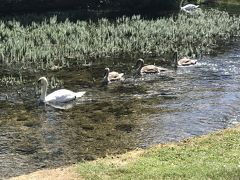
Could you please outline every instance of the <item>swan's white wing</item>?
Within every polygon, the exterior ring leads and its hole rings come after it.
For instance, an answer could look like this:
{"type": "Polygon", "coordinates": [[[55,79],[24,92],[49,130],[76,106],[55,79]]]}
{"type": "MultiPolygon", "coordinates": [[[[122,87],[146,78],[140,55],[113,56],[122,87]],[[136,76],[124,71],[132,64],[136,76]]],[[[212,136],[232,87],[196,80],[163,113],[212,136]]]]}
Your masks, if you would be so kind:
{"type": "Polygon", "coordinates": [[[81,97],[87,92],[83,91],[81,92],[79,92],[75,93],[76,97],[77,98],[81,97]]]}
{"type": "Polygon", "coordinates": [[[63,103],[55,102],[47,102],[47,104],[54,108],[64,110],[72,108],[75,104],[75,102],[73,101],[69,101],[71,102],[66,103],[68,102],[63,103]]]}
{"type": "Polygon", "coordinates": [[[187,11],[191,11],[196,9],[197,7],[198,9],[198,5],[190,4],[188,4],[184,6],[180,9],[182,9],[187,11]]]}
{"type": "Polygon", "coordinates": [[[55,91],[50,94],[46,96],[45,101],[48,102],[66,102],[76,99],[76,93],[66,89],[62,89],[55,91]]]}

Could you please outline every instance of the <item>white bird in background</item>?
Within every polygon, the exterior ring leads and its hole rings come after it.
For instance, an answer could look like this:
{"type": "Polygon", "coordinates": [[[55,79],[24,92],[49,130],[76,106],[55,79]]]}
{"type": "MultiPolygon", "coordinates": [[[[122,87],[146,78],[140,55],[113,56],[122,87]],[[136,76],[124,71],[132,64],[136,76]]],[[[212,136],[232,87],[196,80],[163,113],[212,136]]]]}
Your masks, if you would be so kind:
{"type": "Polygon", "coordinates": [[[186,5],[182,7],[181,6],[181,10],[186,11],[184,12],[190,13],[194,12],[199,6],[200,5],[188,4],[186,5]]]}
{"type": "Polygon", "coordinates": [[[71,101],[75,99],[83,96],[86,92],[78,92],[76,93],[66,89],[63,89],[57,90],[48,95],[47,94],[47,90],[48,82],[46,78],[47,77],[41,77],[38,81],[41,85],[41,90],[40,101],[44,102],[45,103],[63,103],[71,101]]]}

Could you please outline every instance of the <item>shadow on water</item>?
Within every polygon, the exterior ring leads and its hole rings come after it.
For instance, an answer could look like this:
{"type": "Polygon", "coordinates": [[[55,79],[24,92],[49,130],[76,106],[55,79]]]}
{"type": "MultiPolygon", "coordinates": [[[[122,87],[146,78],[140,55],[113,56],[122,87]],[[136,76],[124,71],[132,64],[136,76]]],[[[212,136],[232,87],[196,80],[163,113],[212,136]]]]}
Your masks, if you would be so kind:
{"type": "MultiPolygon", "coordinates": [[[[72,108],[65,110],[56,109],[50,106],[39,106],[35,92],[35,83],[40,76],[44,74],[22,75],[23,84],[6,86],[1,80],[0,103],[0,140],[1,178],[15,176],[42,168],[57,167],[68,164],[72,164],[82,160],[91,160],[111,154],[124,152],[139,147],[144,147],[154,144],[180,140],[187,137],[204,134],[231,126],[240,121],[239,116],[240,94],[240,76],[239,72],[240,64],[240,42],[234,42],[228,51],[213,57],[205,57],[195,66],[187,68],[181,67],[166,74],[149,76],[133,79],[131,75],[131,70],[135,62],[119,61],[107,61],[87,67],[80,67],[73,70],[62,70],[45,74],[51,81],[49,92],[62,87],[76,91],[83,90],[88,92],[84,97],[75,101],[72,108]],[[126,81],[113,83],[108,86],[101,86],[104,69],[107,65],[111,69],[126,73],[126,81]]],[[[7,75],[5,71],[2,71],[1,77],[7,75]]],[[[146,62],[151,62],[149,58],[146,62]]]]}
{"type": "Polygon", "coordinates": [[[45,21],[47,21],[48,22],[51,17],[57,17],[57,23],[64,22],[67,20],[73,22],[82,21],[86,21],[97,22],[99,19],[106,18],[111,21],[115,21],[118,18],[120,18],[124,16],[131,17],[134,15],[141,15],[142,18],[149,19],[155,19],[161,17],[169,17],[173,15],[175,15],[180,11],[151,11],[151,13],[147,12],[148,11],[143,11],[111,10],[90,10],[76,9],[78,10],[58,11],[52,11],[40,13],[17,14],[7,15],[1,15],[0,20],[4,21],[5,22],[12,21],[12,19],[17,20],[15,21],[20,22],[21,25],[26,25],[24,26],[30,25],[34,22],[37,23],[41,23],[45,21]]]}
{"type": "MultiPolygon", "coordinates": [[[[50,20],[49,19],[54,16],[57,17],[57,22],[64,22],[67,20],[74,22],[79,21],[88,21],[95,22],[102,18],[106,18],[110,20],[114,21],[118,18],[125,16],[130,17],[134,15],[141,15],[142,18],[147,19],[155,19],[161,17],[167,17],[174,16],[178,14],[180,10],[175,10],[167,11],[147,9],[148,10],[125,10],[121,9],[115,10],[108,9],[102,10],[78,9],[70,9],[63,11],[51,11],[43,12],[23,13],[25,12],[20,13],[12,14],[8,12],[7,14],[1,14],[0,20],[7,22],[14,19],[22,24],[20,25],[30,25],[34,22],[39,23],[50,20]]],[[[212,8],[221,10],[226,11],[230,14],[239,14],[240,5],[232,4],[216,4],[211,4],[204,5],[199,6],[203,9],[207,9],[212,8]]]]}

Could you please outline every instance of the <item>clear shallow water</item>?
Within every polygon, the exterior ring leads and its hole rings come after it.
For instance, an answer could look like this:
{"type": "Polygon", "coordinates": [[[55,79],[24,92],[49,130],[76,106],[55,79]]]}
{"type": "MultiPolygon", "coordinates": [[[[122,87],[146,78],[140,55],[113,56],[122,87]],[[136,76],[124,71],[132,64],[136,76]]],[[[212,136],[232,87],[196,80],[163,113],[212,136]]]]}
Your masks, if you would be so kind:
{"type": "MultiPolygon", "coordinates": [[[[239,113],[240,97],[240,42],[229,45],[227,52],[221,52],[215,57],[204,56],[195,67],[182,67],[165,74],[155,76],[153,75],[135,79],[131,77],[131,67],[135,64],[126,59],[113,61],[111,64],[106,61],[101,64],[95,64],[89,67],[84,67],[77,70],[67,70],[22,76],[25,84],[6,87],[4,83],[0,83],[0,160],[1,178],[11,177],[43,168],[56,167],[68,164],[72,164],[82,160],[92,160],[98,157],[103,157],[108,154],[121,153],[140,147],[146,147],[154,144],[180,140],[184,138],[204,134],[232,126],[240,121],[239,113]],[[35,92],[35,83],[41,75],[46,75],[49,79],[54,76],[55,82],[51,85],[57,88],[64,87],[76,91],[82,90],[87,91],[87,95],[68,106],[73,106],[66,110],[57,109],[50,106],[39,106],[35,92]],[[114,83],[106,87],[101,87],[100,82],[106,65],[112,69],[121,71],[126,74],[126,80],[121,83],[114,83]]],[[[152,58],[144,61],[159,63],[152,58]]],[[[7,75],[7,71],[2,71],[1,76],[7,75]]],[[[50,93],[55,89],[49,89],[50,93]]]]}
{"type": "MultiPolygon", "coordinates": [[[[155,108],[161,110],[163,109],[167,112],[154,113],[145,117],[146,118],[143,122],[142,127],[147,127],[142,129],[140,137],[142,145],[143,146],[159,143],[179,140],[187,137],[204,134],[217,130],[226,128],[240,122],[240,112],[239,108],[240,102],[240,96],[239,92],[240,88],[240,74],[239,70],[240,66],[240,48],[239,44],[234,44],[229,51],[214,57],[205,57],[197,64],[199,65],[189,68],[178,68],[176,72],[173,76],[173,81],[156,82],[153,86],[149,86],[151,92],[162,92],[164,90],[171,94],[176,95],[174,99],[162,102],[159,99],[159,103],[154,105],[155,108]]],[[[157,93],[153,95],[156,99],[162,96],[157,93]]]]}

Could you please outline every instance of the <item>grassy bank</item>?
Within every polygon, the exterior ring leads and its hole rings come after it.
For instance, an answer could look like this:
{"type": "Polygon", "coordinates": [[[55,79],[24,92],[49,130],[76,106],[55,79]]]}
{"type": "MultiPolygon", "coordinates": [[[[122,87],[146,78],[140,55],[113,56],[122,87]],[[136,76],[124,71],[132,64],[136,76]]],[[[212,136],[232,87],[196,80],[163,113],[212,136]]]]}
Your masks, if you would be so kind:
{"type": "Polygon", "coordinates": [[[240,5],[240,1],[238,0],[220,0],[216,1],[216,3],[223,4],[231,4],[240,5]]]}
{"type": "Polygon", "coordinates": [[[44,21],[39,23],[33,22],[32,24],[25,26],[18,21],[0,21],[0,61],[9,66],[18,65],[23,69],[34,67],[39,69],[50,68],[57,64],[61,66],[70,66],[73,61],[82,64],[85,60],[112,57],[120,57],[125,56],[134,58],[137,57],[156,56],[169,57],[173,49],[178,49],[180,55],[189,55],[194,56],[200,54],[200,52],[209,53],[221,41],[226,41],[235,36],[240,36],[240,17],[230,16],[225,12],[214,10],[209,11],[201,12],[191,16],[187,14],[180,14],[176,17],[156,19],[157,20],[146,20],[142,19],[138,16],[134,16],[130,18],[124,17],[117,19],[115,23],[105,19],[101,19],[97,22],[90,22],[83,21],[71,22],[67,20],[63,22],[58,22],[57,17],[53,17],[44,21]]]}
{"type": "Polygon", "coordinates": [[[65,179],[73,180],[82,179],[154,179],[214,179],[239,179],[240,175],[240,124],[236,127],[224,130],[207,135],[188,139],[178,143],[172,143],[163,145],[159,145],[145,150],[142,149],[129,152],[125,154],[116,156],[109,156],[105,158],[89,162],[83,162],[73,166],[54,169],[41,170],[33,173],[13,178],[10,180],[40,179],[47,180],[52,179],[56,180],[65,179]]]}
{"type": "Polygon", "coordinates": [[[240,125],[236,128],[235,128],[197,138],[186,140],[180,143],[164,145],[160,145],[147,150],[140,150],[127,153],[123,155],[101,159],[91,162],[80,163],[78,166],[78,171],[81,176],[86,179],[239,179],[240,175],[240,125]]]}
{"type": "MultiPolygon", "coordinates": [[[[240,1],[238,0],[197,0],[194,2],[198,4],[205,3],[210,3],[219,4],[234,5],[240,5],[240,1]]],[[[186,2],[184,0],[182,1],[186,2]]]]}

